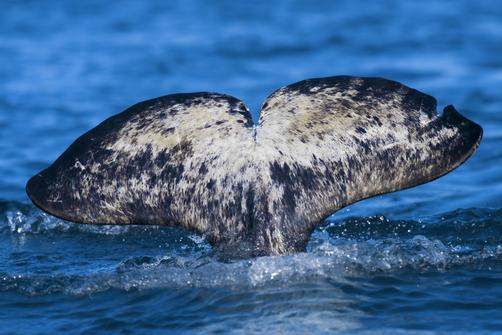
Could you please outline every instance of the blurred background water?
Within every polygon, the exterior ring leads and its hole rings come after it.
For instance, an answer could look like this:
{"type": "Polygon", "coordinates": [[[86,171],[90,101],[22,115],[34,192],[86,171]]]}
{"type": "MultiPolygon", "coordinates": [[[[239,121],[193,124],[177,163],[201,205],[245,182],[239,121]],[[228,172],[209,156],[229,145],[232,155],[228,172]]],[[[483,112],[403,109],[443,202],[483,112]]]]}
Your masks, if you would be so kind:
{"type": "Polygon", "coordinates": [[[94,333],[105,332],[136,333],[364,333],[502,333],[502,101],[502,7],[498,1],[274,1],[58,1],[5,1],[0,2],[0,333],[94,333]],[[28,177],[50,164],[76,137],[108,117],[141,100],[175,92],[212,91],[230,94],[245,101],[257,119],[261,102],[276,88],[302,79],[340,74],[380,76],[399,81],[436,97],[440,107],[453,103],[461,113],[481,124],[485,131],[483,142],[471,160],[452,173],[430,184],[361,202],[338,212],[313,234],[307,253],[229,262],[217,261],[203,238],[174,228],[148,227],[96,227],[71,224],[43,214],[30,203],[23,190],[28,177]]]}

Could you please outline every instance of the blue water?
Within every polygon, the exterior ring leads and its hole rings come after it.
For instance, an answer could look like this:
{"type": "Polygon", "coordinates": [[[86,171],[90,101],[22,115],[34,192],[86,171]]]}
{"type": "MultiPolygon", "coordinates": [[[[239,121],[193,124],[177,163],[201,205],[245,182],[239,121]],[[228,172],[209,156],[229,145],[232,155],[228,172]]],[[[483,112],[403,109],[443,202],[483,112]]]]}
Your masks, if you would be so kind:
{"type": "Polygon", "coordinates": [[[373,1],[309,2],[268,0],[263,2],[217,1],[124,1],[118,2],[66,1],[0,2],[0,333],[24,334],[39,333],[144,333],[368,333],[419,334],[442,333],[502,333],[502,7],[498,1],[373,1]],[[23,190],[29,177],[52,162],[78,135],[135,102],[169,93],[211,90],[241,97],[256,114],[263,99],[276,88],[302,79],[339,74],[382,76],[397,80],[437,97],[441,108],[448,103],[483,126],[486,134],[477,153],[455,172],[429,184],[362,202],[340,211],[314,233],[306,253],[228,262],[217,260],[203,238],[177,229],[156,227],[82,226],[54,219],[32,206],[23,190]]]}

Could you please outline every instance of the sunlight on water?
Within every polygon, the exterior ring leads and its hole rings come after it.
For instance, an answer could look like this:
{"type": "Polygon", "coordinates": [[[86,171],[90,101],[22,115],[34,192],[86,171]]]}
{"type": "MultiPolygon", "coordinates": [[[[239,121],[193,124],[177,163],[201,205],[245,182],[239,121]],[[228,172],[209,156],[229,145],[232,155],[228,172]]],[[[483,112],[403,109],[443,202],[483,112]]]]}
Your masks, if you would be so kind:
{"type": "Polygon", "coordinates": [[[495,1],[404,1],[354,2],[262,1],[254,2],[154,1],[113,3],[93,1],[27,2],[6,1],[0,5],[0,62],[0,72],[0,311],[0,333],[175,333],[366,333],[370,334],[495,333],[502,329],[500,306],[502,302],[502,88],[502,6],[495,1]],[[427,185],[357,203],[338,212],[314,232],[305,253],[242,260],[222,258],[202,237],[175,228],[132,226],[97,226],[72,224],[43,214],[30,203],[23,189],[28,178],[54,161],[73,140],[108,117],[141,100],[176,92],[212,91],[230,94],[244,100],[257,121],[260,104],[274,89],[302,79],[342,74],[388,77],[437,97],[439,109],[451,103],[464,115],[484,126],[484,139],[475,155],[457,170],[427,185]]]}

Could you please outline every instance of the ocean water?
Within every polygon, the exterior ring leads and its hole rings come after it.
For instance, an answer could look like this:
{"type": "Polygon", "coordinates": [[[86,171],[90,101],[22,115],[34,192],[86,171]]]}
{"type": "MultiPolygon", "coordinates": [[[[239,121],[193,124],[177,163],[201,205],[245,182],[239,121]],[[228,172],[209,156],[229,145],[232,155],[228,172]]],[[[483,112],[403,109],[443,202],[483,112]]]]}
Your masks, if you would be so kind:
{"type": "Polygon", "coordinates": [[[0,334],[73,334],[122,333],[126,334],[257,333],[360,333],[425,334],[502,333],[502,7],[498,1],[338,1],[185,1],[94,1],[1,1],[0,6],[0,334]],[[104,119],[141,100],[175,92],[214,91],[234,95],[247,103],[256,119],[261,102],[274,89],[301,79],[342,74],[380,76],[396,80],[437,97],[440,108],[451,103],[463,114],[482,125],[486,134],[476,154],[457,170],[430,184],[357,203],[333,215],[313,235],[305,254],[232,261],[219,261],[203,238],[175,228],[124,226],[85,226],[65,222],[42,213],[30,203],[23,189],[28,178],[52,162],[75,138],[104,119]]]}

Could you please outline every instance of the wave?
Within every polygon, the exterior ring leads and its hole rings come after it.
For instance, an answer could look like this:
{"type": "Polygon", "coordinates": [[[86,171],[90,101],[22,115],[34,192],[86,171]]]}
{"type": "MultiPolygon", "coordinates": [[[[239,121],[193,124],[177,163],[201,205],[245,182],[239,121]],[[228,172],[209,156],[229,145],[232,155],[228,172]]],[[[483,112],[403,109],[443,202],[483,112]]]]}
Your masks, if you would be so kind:
{"type": "MultiPolygon", "coordinates": [[[[232,288],[291,285],[311,282],[316,280],[343,281],[347,278],[375,274],[393,276],[404,271],[410,272],[447,271],[460,267],[489,267],[502,265],[502,209],[463,209],[415,220],[393,220],[383,216],[349,217],[338,222],[330,220],[314,232],[306,252],[292,255],[263,257],[252,259],[221,262],[204,239],[178,229],[157,227],[131,226],[97,226],[73,224],[49,216],[30,205],[10,202],[0,202],[0,238],[21,239],[29,236],[33,239],[53,240],[58,236],[64,236],[76,249],[80,248],[90,253],[81,257],[70,255],[61,262],[69,265],[50,270],[40,268],[39,253],[31,247],[23,250],[25,259],[33,258],[30,266],[22,268],[22,272],[9,261],[0,268],[0,291],[14,291],[30,295],[41,295],[58,293],[76,295],[89,294],[113,289],[126,290],[159,288],[206,287],[221,287],[232,288]],[[133,255],[118,252],[115,258],[100,262],[98,258],[110,250],[125,247],[135,250],[133,255]],[[88,248],[91,242],[97,251],[93,254],[93,248],[88,248]],[[97,258],[95,262],[88,260],[93,257],[97,258]]],[[[49,263],[59,260],[44,260],[49,263]]]]}

